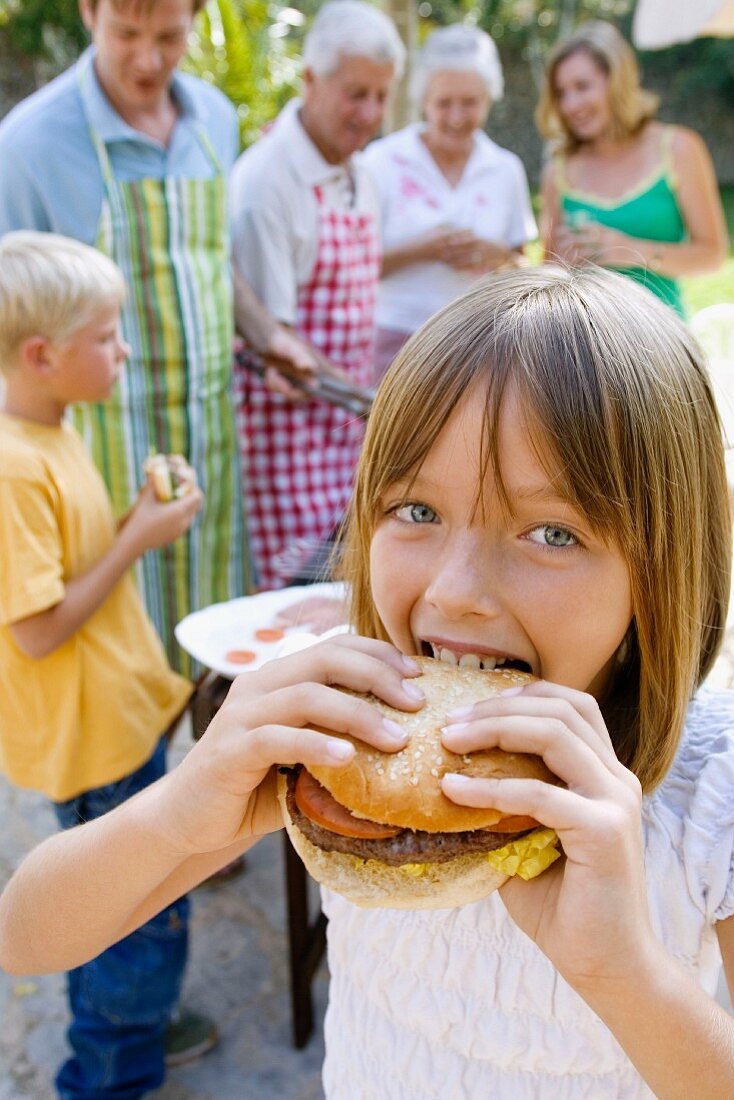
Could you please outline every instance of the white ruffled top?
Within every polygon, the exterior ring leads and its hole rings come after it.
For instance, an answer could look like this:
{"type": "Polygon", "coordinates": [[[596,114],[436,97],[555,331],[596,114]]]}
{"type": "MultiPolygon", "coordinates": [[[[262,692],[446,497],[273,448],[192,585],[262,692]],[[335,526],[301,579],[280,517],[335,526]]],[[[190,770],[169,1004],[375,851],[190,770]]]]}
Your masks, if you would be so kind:
{"type": "MultiPolygon", "coordinates": [[[[634,1100],[653,1096],[605,1025],[555,971],[543,954],[514,926],[497,894],[461,909],[411,912],[360,909],[326,890],[322,901],[329,920],[330,1001],[325,1024],[327,1053],[323,1074],[327,1100],[580,1100],[634,1100]]],[[[661,940],[712,996],[716,989],[721,962],[713,924],[734,913],[734,693],[700,692],[690,709],[682,741],[668,777],[644,803],[643,824],[649,897],[653,924],[661,940]]]]}

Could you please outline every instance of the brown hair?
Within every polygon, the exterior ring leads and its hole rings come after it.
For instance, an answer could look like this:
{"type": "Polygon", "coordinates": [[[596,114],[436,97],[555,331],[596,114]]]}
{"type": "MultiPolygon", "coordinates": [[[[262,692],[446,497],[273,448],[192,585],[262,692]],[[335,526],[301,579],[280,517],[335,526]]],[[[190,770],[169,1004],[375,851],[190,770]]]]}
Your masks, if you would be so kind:
{"type": "Polygon", "coordinates": [[[639,71],[634,51],[613,25],[602,21],[589,21],[581,26],[576,32],[556,45],[547,61],[541,93],[535,115],[537,126],[542,136],[553,142],[558,152],[573,153],[583,144],[575,136],[559,113],[555,83],[558,67],[566,59],[579,52],[586,53],[591,59],[609,78],[609,103],[613,121],[613,137],[622,138],[636,134],[657,113],[659,98],[641,87],[639,71]]]}
{"type": "Polygon", "coordinates": [[[567,270],[548,265],[534,270],[497,275],[439,312],[406,344],[382,384],[370,418],[343,544],[341,572],[352,584],[352,617],[359,633],[388,638],[372,602],[369,549],[384,496],[394,481],[414,476],[460,400],[472,385],[481,385],[487,393],[483,452],[497,477],[497,425],[504,392],[512,384],[542,435],[535,443],[540,461],[550,463],[572,505],[582,511],[603,537],[620,549],[629,568],[634,617],[602,708],[619,758],[636,773],[646,791],[652,789],[666,774],[677,747],[690,697],[711,667],[721,643],[729,595],[731,534],[720,422],[699,347],[671,310],[630,280],[598,269],[567,270]]]}
{"type": "MultiPolygon", "coordinates": [[[[107,0],[114,9],[121,10],[130,7],[136,8],[148,12],[155,7],[156,0],[107,0]]],[[[207,0],[192,0],[192,14],[196,15],[200,11],[205,7],[207,0]]],[[[96,11],[100,0],[88,0],[89,6],[92,12],[96,11]]]]}

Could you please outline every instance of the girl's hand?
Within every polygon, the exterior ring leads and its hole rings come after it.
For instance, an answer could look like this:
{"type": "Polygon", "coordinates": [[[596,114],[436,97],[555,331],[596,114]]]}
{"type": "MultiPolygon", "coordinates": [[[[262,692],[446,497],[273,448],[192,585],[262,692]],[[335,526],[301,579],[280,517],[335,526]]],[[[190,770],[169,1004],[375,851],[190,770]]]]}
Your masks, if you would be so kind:
{"type": "Polygon", "coordinates": [[[529,883],[512,877],[501,889],[502,898],[513,920],[543,951],[566,980],[580,992],[587,983],[633,979],[638,959],[654,944],[647,907],[641,836],[641,790],[637,778],[618,761],[596,701],[590,695],[545,682],[537,682],[478,704],[469,717],[450,718],[443,739],[446,747],[460,754],[491,747],[541,755],[549,769],[566,783],[567,790],[530,779],[481,780],[447,775],[443,781],[443,791],[457,803],[472,806],[491,806],[509,815],[528,815],[557,831],[566,856],[529,883]]]}
{"type": "Polygon", "coordinates": [[[418,666],[388,643],[344,634],[289,656],[273,660],[254,672],[241,674],[234,682],[223,705],[202,738],[162,786],[160,816],[169,843],[184,855],[215,851],[244,838],[261,836],[283,825],[276,796],[274,766],[299,763],[346,764],[355,752],[352,745],[319,729],[350,734],[387,752],[403,748],[407,734],[388,721],[368,702],[335,690],[332,684],[374,694],[401,710],[418,710],[422,704],[422,693],[409,680],[420,673],[418,666]]]}
{"type": "Polygon", "coordinates": [[[151,483],[147,482],[140,491],[133,507],[126,518],[120,533],[131,542],[138,557],[147,551],[168,545],[186,533],[203,505],[204,497],[200,489],[196,486],[189,492],[177,499],[163,502],[158,500],[151,483]]]}

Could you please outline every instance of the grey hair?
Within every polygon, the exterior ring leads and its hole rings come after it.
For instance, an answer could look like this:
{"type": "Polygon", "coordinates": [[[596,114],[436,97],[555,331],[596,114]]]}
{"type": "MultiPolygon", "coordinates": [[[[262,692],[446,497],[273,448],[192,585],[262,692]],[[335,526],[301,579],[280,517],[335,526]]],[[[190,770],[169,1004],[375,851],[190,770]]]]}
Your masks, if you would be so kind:
{"type": "Polygon", "coordinates": [[[497,49],[491,37],[478,28],[460,24],[453,25],[435,30],[428,38],[416,58],[410,85],[410,97],[415,104],[420,104],[424,98],[431,75],[440,71],[474,72],[483,80],[492,103],[502,99],[504,88],[503,72],[497,49]]]}
{"type": "Polygon", "coordinates": [[[42,334],[55,343],[64,343],[90,322],[97,311],[108,304],[121,303],[125,293],[125,285],[121,271],[111,259],[96,249],[73,239],[51,233],[21,230],[7,233],[0,241],[0,364],[7,369],[20,343],[28,336],[42,334]]]}
{"type": "Polygon", "coordinates": [[[327,77],[336,71],[345,56],[364,57],[379,63],[389,63],[394,66],[396,79],[402,75],[406,51],[393,21],[375,6],[362,0],[330,0],[319,11],[304,41],[302,57],[303,67],[320,77],[327,77]]]}

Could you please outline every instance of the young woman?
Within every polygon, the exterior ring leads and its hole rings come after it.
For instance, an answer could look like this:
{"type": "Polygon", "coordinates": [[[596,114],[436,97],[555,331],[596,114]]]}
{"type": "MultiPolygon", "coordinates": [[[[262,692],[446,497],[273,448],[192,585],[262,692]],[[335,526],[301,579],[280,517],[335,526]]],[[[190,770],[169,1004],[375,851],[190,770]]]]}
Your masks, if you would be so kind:
{"type": "Polygon", "coordinates": [[[574,274],[549,267],[505,274],[451,304],[410,341],[386,378],[370,421],[344,561],[350,565],[356,635],[333,639],[240,676],[209,730],[175,772],[107,817],[42,844],[19,869],[0,903],[0,962],[22,973],[71,966],[104,947],[280,822],[272,764],[347,760],[353,747],[313,728],[348,732],[389,751],[402,743],[376,710],[329,685],[368,690],[405,711],[420,709],[410,656],[436,647],[451,660],[466,654],[512,658],[540,680],[446,718],[445,745],[464,754],[491,746],[540,754],[566,787],[552,787],[533,780],[442,778],[443,791],[457,802],[529,816],[556,830],[566,856],[531,883],[510,879],[498,893],[460,909],[413,912],[360,909],[328,893],[331,988],[324,1081],[326,1096],[411,1100],[442,1096],[683,1098],[734,1096],[734,1023],[713,1000],[721,950],[731,985],[734,978],[734,813],[734,700],[698,690],[720,646],[729,588],[730,528],[718,417],[697,346],[668,309],[627,280],[591,268],[574,274]]]}
{"type": "Polygon", "coordinates": [[[726,258],[727,238],[725,222],[710,156],[701,138],[691,130],[655,121],[658,98],[641,88],[634,52],[612,25],[592,20],[556,47],[549,60],[536,118],[542,135],[552,142],[555,154],[544,173],[542,234],[546,257],[574,264],[587,261],[614,268],[644,284],[680,313],[684,312],[677,278],[714,271],[726,258]]]}

